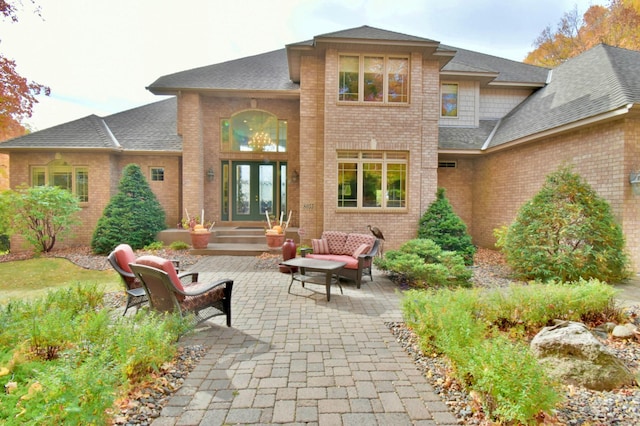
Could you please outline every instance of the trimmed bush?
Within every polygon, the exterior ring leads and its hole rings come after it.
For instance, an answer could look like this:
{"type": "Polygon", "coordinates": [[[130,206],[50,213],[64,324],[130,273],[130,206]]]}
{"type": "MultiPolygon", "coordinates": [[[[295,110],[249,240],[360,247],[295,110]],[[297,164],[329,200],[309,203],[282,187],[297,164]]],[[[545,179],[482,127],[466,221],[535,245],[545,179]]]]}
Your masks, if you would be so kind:
{"type": "Polygon", "coordinates": [[[444,188],[438,188],[436,195],[436,199],[429,207],[420,220],[418,232],[418,238],[431,239],[444,250],[457,252],[463,258],[466,265],[472,265],[474,256],[477,248],[473,245],[471,237],[468,233],[466,224],[455,214],[451,205],[445,196],[445,192],[444,188]]]}
{"type": "Polygon", "coordinates": [[[106,254],[113,250],[118,244],[127,243],[135,250],[140,249],[154,241],[157,233],[166,228],[164,211],[148,184],[138,165],[130,164],[123,169],[123,176],[119,184],[119,192],[110,200],[97,224],[91,243],[93,252],[99,254],[106,254]]]}
{"type": "Polygon", "coordinates": [[[521,207],[514,222],[504,231],[497,231],[498,245],[504,252],[507,261],[518,277],[523,279],[556,280],[567,282],[593,278],[608,282],[616,282],[628,277],[628,262],[624,247],[624,239],[621,228],[612,215],[609,204],[602,198],[577,174],[573,172],[570,167],[563,167],[548,176],[541,190],[528,202],[521,207]]]}
{"type": "Polygon", "coordinates": [[[429,239],[413,239],[403,244],[399,249],[386,252],[384,258],[375,258],[374,263],[380,269],[388,272],[393,275],[397,275],[400,280],[415,288],[453,287],[461,286],[466,287],[471,285],[470,280],[472,273],[465,265],[462,257],[454,252],[444,251],[433,241],[429,239]]]}

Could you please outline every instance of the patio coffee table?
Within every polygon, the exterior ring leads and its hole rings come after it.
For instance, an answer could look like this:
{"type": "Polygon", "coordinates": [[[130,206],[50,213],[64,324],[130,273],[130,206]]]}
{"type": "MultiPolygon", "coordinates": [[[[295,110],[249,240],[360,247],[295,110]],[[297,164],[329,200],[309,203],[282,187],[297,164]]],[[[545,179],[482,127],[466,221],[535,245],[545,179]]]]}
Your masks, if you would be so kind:
{"type": "Polygon", "coordinates": [[[330,301],[330,289],[332,282],[337,283],[340,288],[341,294],[343,294],[343,290],[340,284],[337,273],[346,265],[346,262],[324,260],[301,257],[283,261],[280,265],[286,266],[291,271],[291,280],[288,291],[289,294],[294,281],[301,282],[304,288],[305,283],[321,284],[325,284],[326,287],[327,301],[330,301]],[[315,274],[312,272],[318,272],[315,274]]]}

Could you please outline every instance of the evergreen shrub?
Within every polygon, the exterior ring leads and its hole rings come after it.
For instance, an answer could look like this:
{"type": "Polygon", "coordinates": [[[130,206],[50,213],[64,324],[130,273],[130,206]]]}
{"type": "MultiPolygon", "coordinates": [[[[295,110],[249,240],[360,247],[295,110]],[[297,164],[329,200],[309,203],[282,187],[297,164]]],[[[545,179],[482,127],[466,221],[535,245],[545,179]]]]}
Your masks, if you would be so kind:
{"type": "Polygon", "coordinates": [[[138,165],[130,164],[123,169],[123,175],[119,184],[119,191],[106,206],[93,234],[91,245],[93,252],[97,254],[107,254],[121,243],[127,243],[135,250],[140,249],[154,241],[158,232],[166,228],[165,217],[165,212],[147,182],[138,165]]]}
{"type": "Polygon", "coordinates": [[[477,248],[473,245],[471,237],[468,233],[466,225],[459,216],[455,214],[451,205],[445,196],[445,192],[444,188],[438,188],[436,195],[436,199],[429,207],[420,219],[418,231],[418,238],[431,239],[444,250],[457,252],[463,258],[466,265],[472,265],[474,256],[477,248]]]}
{"type": "Polygon", "coordinates": [[[569,282],[593,278],[607,282],[616,282],[628,277],[628,259],[624,249],[624,240],[622,229],[613,216],[608,202],[598,195],[595,190],[568,166],[563,166],[555,172],[548,175],[542,189],[530,200],[521,207],[514,222],[506,230],[496,231],[497,245],[502,248],[508,263],[520,279],[554,280],[569,282]]]}
{"type": "Polygon", "coordinates": [[[466,266],[462,257],[455,252],[442,250],[433,240],[420,238],[407,241],[397,250],[386,251],[384,258],[375,258],[374,263],[378,268],[398,277],[402,281],[412,287],[419,288],[450,287],[469,287],[472,273],[466,266]]]}

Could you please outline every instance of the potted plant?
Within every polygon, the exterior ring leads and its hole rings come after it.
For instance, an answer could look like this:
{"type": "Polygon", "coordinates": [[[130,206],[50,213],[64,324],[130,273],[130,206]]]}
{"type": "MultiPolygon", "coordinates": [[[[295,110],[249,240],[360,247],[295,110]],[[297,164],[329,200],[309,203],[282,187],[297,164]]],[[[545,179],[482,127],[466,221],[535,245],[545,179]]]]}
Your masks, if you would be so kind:
{"type": "Polygon", "coordinates": [[[268,211],[265,211],[266,218],[267,222],[267,227],[265,231],[265,235],[267,243],[267,246],[271,249],[281,249],[285,241],[285,232],[289,224],[291,216],[291,212],[289,213],[289,217],[287,221],[283,223],[283,213],[281,213],[279,223],[276,222],[274,217],[274,224],[272,225],[271,219],[269,216],[268,211]]]}
{"type": "Polygon", "coordinates": [[[182,220],[182,225],[184,229],[189,229],[190,232],[191,242],[194,249],[206,249],[208,245],[212,229],[216,222],[204,222],[204,209],[200,219],[197,217],[190,217],[185,208],[187,218],[182,220]]]}

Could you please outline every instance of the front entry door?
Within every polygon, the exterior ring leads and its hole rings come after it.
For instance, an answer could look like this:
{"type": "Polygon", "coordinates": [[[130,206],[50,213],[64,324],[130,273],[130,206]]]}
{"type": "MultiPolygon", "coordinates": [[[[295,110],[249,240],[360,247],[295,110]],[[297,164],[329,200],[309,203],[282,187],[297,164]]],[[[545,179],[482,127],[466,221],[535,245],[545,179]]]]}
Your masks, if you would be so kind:
{"type": "Polygon", "coordinates": [[[273,216],[276,205],[277,171],[275,163],[250,162],[232,162],[232,221],[258,221],[265,220],[265,210],[273,216]]]}

